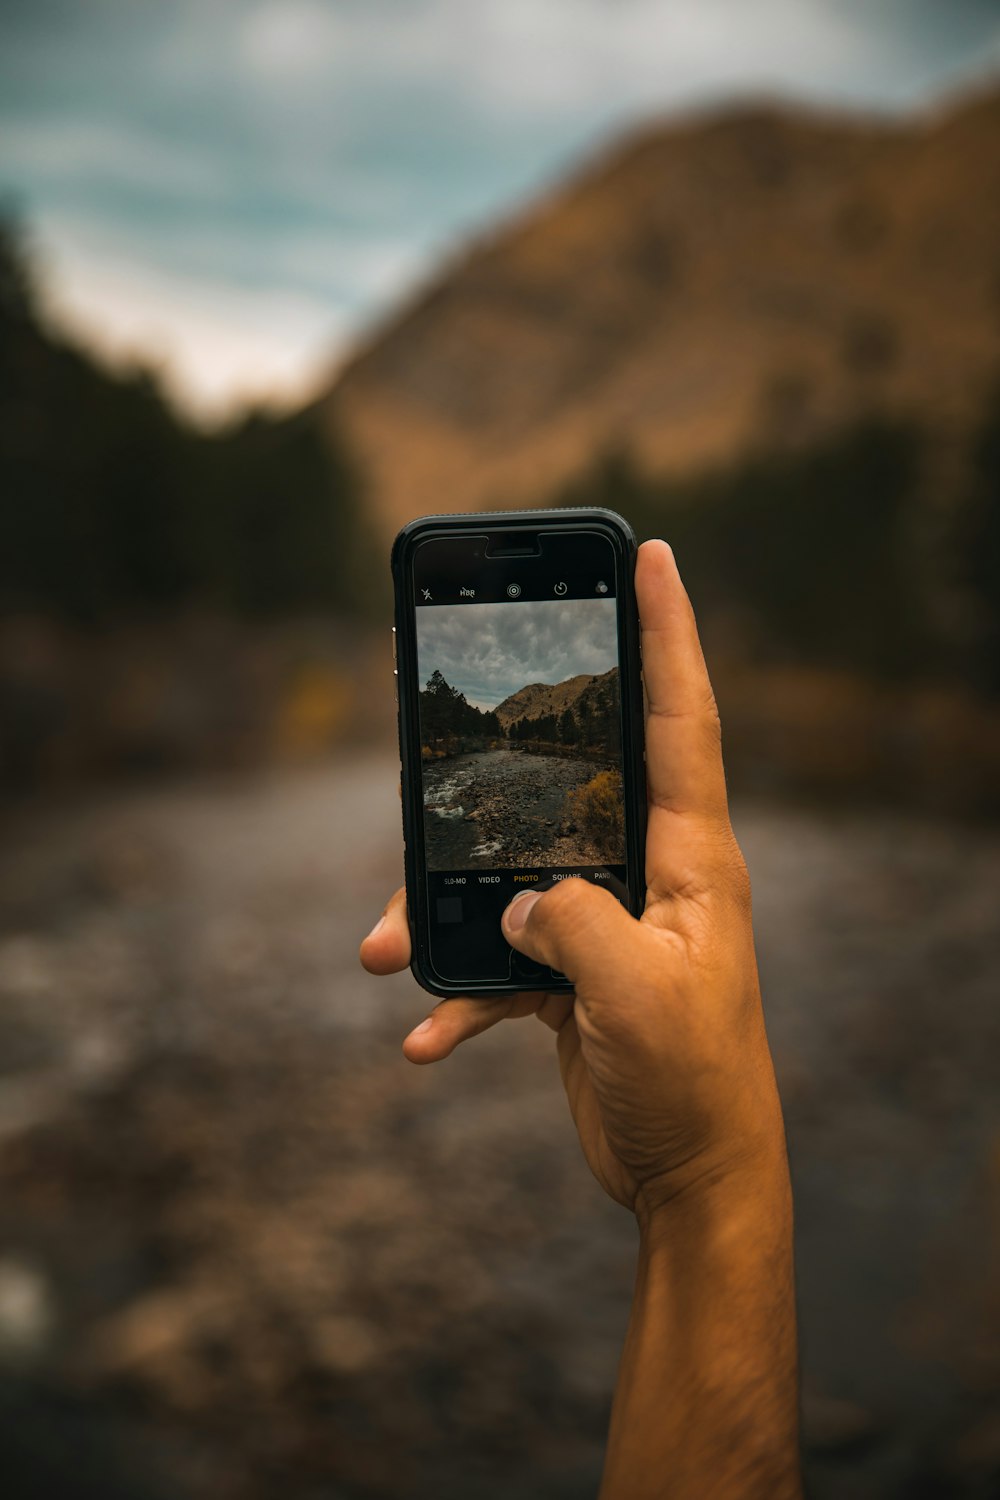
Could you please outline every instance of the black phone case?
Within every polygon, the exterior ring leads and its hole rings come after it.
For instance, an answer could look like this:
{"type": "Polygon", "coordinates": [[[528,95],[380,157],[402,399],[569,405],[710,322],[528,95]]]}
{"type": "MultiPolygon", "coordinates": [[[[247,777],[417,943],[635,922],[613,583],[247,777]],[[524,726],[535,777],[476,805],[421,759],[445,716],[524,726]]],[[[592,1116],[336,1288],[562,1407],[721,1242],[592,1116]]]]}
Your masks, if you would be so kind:
{"type": "Polygon", "coordinates": [[[495,982],[465,984],[443,980],[432,970],[429,953],[427,895],[424,865],[422,796],[415,641],[413,637],[410,560],[415,543],[433,536],[526,527],[551,530],[578,530],[582,524],[608,536],[620,554],[622,585],[618,630],[623,644],[622,677],[622,742],[623,782],[626,807],[626,867],[629,874],[629,910],[638,917],[645,901],[644,870],[646,799],[643,698],[638,613],[634,594],[635,536],[627,522],[615,512],[599,508],[567,508],[429,515],[410,522],[399,531],[392,546],[391,565],[395,597],[395,642],[405,883],[412,953],[410,968],[419,985],[434,996],[513,994],[531,989],[543,991],[572,990],[572,983],[548,977],[499,985],[495,982]]]}

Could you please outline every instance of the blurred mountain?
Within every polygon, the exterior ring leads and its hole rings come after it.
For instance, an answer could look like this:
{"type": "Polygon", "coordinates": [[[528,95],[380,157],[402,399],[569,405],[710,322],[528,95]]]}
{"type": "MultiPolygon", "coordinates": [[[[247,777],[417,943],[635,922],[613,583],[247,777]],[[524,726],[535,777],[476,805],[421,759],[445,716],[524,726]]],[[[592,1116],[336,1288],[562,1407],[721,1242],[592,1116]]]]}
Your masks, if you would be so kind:
{"type": "Polygon", "coordinates": [[[617,680],[617,667],[597,676],[587,674],[577,675],[556,684],[535,683],[527,685],[510,695],[499,704],[495,711],[502,728],[506,731],[512,723],[518,720],[530,721],[549,715],[561,715],[568,708],[579,714],[582,705],[587,715],[603,706],[608,690],[617,680]]]}
{"type": "Polygon", "coordinates": [[[360,619],[388,613],[387,534],[420,511],[517,503],[611,504],[641,535],[666,535],[676,547],[697,612],[727,727],[727,764],[734,787],[910,800],[927,807],[997,812],[1000,727],[1000,88],[936,117],[892,124],[760,107],[648,130],[468,253],[367,343],[326,398],[281,421],[256,413],[221,434],[196,433],[176,418],[148,373],[114,374],[44,326],[22,237],[0,221],[0,781],[70,780],[121,768],[238,764],[319,749],[381,724],[382,697],[366,688],[371,660],[360,619]]]}
{"type": "Polygon", "coordinates": [[[646,129],[473,248],[376,334],[350,365],[324,403],[325,419],[350,433],[366,472],[378,524],[386,535],[420,512],[542,502],[576,479],[602,452],[627,451],[644,473],[673,477],[740,464],[749,453],[811,446],[864,418],[907,418],[947,440],[979,418],[1000,361],[1000,90],[994,89],[937,114],[898,123],[765,106],[744,108],[646,129]]]}

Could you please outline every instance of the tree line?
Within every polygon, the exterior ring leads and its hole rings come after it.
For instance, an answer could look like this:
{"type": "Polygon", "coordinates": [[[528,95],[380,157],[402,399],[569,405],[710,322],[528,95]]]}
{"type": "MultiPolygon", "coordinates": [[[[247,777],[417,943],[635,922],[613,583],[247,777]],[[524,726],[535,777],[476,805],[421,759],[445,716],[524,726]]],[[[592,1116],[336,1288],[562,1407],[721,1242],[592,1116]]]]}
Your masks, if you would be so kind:
{"type": "Polygon", "coordinates": [[[453,747],[460,742],[479,741],[501,738],[503,733],[498,717],[494,711],[484,711],[469,703],[462,692],[447,682],[440,670],[435,668],[420,695],[420,719],[422,742],[436,748],[453,747]]]}
{"type": "Polygon", "coordinates": [[[582,693],[574,706],[567,706],[561,714],[551,713],[514,720],[504,729],[495,710],[482,710],[469,703],[463,693],[447,682],[439,668],[434,670],[420,694],[421,738],[427,746],[450,753],[501,740],[523,748],[563,748],[571,751],[614,757],[620,753],[620,729],[618,717],[617,673],[608,679],[596,678],[582,693]]]}
{"type": "Polygon", "coordinates": [[[674,546],[709,649],[758,662],[842,669],[866,678],[887,681],[959,681],[987,694],[1000,695],[1000,380],[978,421],[963,438],[964,454],[943,497],[933,461],[938,437],[913,420],[864,417],[807,446],[764,448],[732,465],[688,478],[661,478],[645,473],[628,450],[608,451],[557,497],[556,504],[611,507],[629,519],[639,536],[665,536],[674,546]]]}
{"type": "Polygon", "coordinates": [[[374,551],[362,519],[363,494],[358,472],[342,439],[323,424],[318,408],[280,418],[253,413],[222,433],[203,433],[175,414],[149,372],[114,373],[47,331],[41,318],[30,258],[17,228],[0,220],[0,613],[39,612],[90,627],[136,616],[166,615],[194,604],[257,619],[320,610],[346,614],[371,608],[386,570],[371,566],[374,551]]]}

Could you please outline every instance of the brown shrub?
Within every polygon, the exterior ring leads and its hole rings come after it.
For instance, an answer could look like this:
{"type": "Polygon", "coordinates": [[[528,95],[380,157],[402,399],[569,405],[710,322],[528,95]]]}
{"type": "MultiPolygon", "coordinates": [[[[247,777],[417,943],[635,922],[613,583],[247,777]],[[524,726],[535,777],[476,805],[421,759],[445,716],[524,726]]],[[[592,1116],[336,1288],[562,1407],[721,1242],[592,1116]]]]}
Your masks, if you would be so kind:
{"type": "Polygon", "coordinates": [[[624,811],[622,778],[616,770],[606,770],[599,773],[586,783],[568,794],[569,812],[574,821],[605,850],[620,850],[624,845],[624,811]]]}

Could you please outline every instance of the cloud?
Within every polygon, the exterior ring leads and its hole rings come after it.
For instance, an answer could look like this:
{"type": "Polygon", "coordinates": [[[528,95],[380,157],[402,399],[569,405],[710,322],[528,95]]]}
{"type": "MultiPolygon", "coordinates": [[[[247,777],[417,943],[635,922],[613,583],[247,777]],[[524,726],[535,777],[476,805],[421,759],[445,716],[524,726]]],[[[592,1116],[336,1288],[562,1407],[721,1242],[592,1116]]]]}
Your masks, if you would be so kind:
{"type": "Polygon", "coordinates": [[[326,72],[333,60],[348,50],[353,35],[349,16],[318,0],[270,0],[270,3],[248,7],[240,41],[242,55],[251,69],[262,76],[275,78],[283,84],[294,83],[326,72]]]}
{"type": "Polygon", "coordinates": [[[57,262],[42,276],[42,310],[48,324],[92,349],[113,368],[139,365],[155,370],[174,404],[208,424],[226,420],[250,404],[288,410],[309,400],[332,378],[336,356],[349,342],[350,330],[326,301],[289,291],[249,291],[220,277],[214,284],[203,276],[195,283],[117,256],[113,247],[96,247],[91,239],[57,237],[57,262]]]}
{"type": "MultiPolygon", "coordinates": [[[[885,108],[909,106],[971,72],[1000,64],[1000,16],[986,0],[698,0],[284,0],[105,0],[97,7],[71,0],[8,0],[0,11],[0,186],[19,195],[50,256],[52,306],[76,306],[99,287],[93,270],[62,235],[64,225],[86,223],[111,251],[134,311],[141,287],[171,286],[169,301],[145,309],[150,329],[230,285],[250,340],[256,339],[254,382],[282,384],[304,345],[294,317],[282,350],[276,319],[254,312],[286,297],[314,307],[316,328],[357,333],[472,231],[553,180],[608,133],[652,112],[661,114],[739,94],[767,92],[885,108]]],[[[202,360],[206,320],[184,316],[173,326],[179,370],[195,372],[202,360]]],[[[115,292],[107,275],[91,322],[116,321],[115,292]]]]}
{"type": "Polygon", "coordinates": [[[490,708],[530,683],[556,684],[576,675],[605,673],[617,664],[617,613],[614,599],[579,599],[575,600],[438,606],[417,608],[418,674],[422,686],[436,669],[478,707],[490,708]]]}

